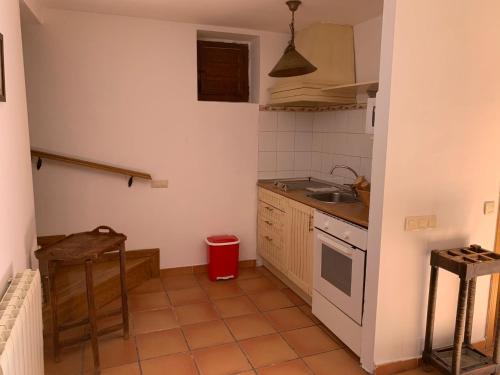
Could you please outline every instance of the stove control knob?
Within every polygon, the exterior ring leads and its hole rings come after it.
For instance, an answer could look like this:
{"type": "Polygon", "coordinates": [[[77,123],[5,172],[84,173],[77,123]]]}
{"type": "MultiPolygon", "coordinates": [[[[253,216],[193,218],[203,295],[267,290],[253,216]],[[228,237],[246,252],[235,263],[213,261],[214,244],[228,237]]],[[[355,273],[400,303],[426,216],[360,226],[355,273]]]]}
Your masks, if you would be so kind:
{"type": "Polygon", "coordinates": [[[346,231],[342,233],[341,238],[345,240],[349,240],[350,236],[350,232],[348,231],[346,231]]]}

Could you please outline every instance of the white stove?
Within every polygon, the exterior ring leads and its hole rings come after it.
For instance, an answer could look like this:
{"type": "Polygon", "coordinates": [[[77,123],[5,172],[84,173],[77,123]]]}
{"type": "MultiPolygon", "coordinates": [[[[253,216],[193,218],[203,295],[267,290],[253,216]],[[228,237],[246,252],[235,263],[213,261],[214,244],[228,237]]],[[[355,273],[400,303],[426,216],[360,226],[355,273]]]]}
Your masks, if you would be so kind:
{"type": "Polygon", "coordinates": [[[363,313],[365,266],[367,243],[367,230],[361,227],[316,210],[314,221],[315,227],[315,238],[313,278],[313,301],[312,305],[313,313],[336,335],[358,355],[361,349],[361,330],[363,313]]]}

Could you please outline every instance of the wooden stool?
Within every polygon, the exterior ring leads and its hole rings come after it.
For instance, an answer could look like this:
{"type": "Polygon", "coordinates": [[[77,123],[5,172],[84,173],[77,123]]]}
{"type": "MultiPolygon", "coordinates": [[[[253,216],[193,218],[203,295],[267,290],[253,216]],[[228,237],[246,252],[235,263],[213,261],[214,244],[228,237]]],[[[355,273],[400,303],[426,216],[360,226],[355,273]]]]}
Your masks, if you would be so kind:
{"type": "Polygon", "coordinates": [[[434,365],[446,373],[454,375],[465,374],[496,374],[500,367],[500,314],[497,308],[496,332],[493,358],[487,356],[473,347],[471,341],[476,281],[477,276],[489,275],[500,272],[500,254],[483,249],[477,245],[473,245],[467,248],[463,248],[444,250],[433,250],[431,254],[431,269],[425,342],[423,357],[424,363],[434,365]],[[439,267],[460,276],[460,288],[459,292],[453,345],[433,350],[432,346],[437,289],[439,267]]]}
{"type": "Polygon", "coordinates": [[[121,329],[123,329],[125,339],[129,339],[129,327],[125,260],[125,247],[126,235],[117,233],[109,227],[100,226],[91,231],[73,234],[53,244],[36,251],[35,255],[39,260],[48,262],[49,278],[49,288],[52,317],[54,356],[56,362],[60,361],[60,349],[65,346],[73,345],[79,341],[90,339],[93,353],[95,370],[99,372],[100,366],[98,343],[98,336],[121,329]],[[113,326],[102,330],[98,331],[96,310],[94,296],[93,273],[93,264],[101,255],[113,251],[119,251],[120,266],[121,304],[122,323],[113,326]],[[80,321],[63,324],[58,324],[57,303],[57,297],[55,281],[55,276],[57,268],[62,265],[73,265],[75,264],[84,264],[85,268],[87,301],[88,307],[88,317],[80,321]],[[59,332],[86,324],[90,325],[90,334],[76,340],[71,340],[61,343],[59,337],[59,332]]]}

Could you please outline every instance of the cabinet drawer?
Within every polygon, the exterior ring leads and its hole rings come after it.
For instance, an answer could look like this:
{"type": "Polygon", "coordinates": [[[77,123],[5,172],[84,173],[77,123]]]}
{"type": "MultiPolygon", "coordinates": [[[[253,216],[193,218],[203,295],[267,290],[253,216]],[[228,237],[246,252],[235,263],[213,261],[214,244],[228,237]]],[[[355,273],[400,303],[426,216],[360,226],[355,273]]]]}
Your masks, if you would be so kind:
{"type": "Polygon", "coordinates": [[[271,237],[263,233],[259,233],[257,240],[258,249],[259,255],[278,269],[282,271],[286,271],[286,254],[284,250],[283,246],[277,246],[276,241],[271,237]]]}
{"type": "Polygon", "coordinates": [[[269,205],[282,211],[286,211],[287,206],[288,198],[285,197],[265,189],[261,188],[259,188],[258,193],[258,199],[263,202],[267,203],[269,205]]]}
{"type": "Polygon", "coordinates": [[[268,225],[273,225],[282,228],[284,224],[285,220],[285,214],[272,206],[271,206],[266,203],[259,201],[258,208],[258,215],[259,221],[261,220],[268,223],[268,225]]]}
{"type": "Polygon", "coordinates": [[[265,224],[260,223],[259,227],[258,228],[258,235],[271,242],[276,246],[283,247],[284,243],[284,240],[283,231],[275,227],[271,227],[265,224]]]}

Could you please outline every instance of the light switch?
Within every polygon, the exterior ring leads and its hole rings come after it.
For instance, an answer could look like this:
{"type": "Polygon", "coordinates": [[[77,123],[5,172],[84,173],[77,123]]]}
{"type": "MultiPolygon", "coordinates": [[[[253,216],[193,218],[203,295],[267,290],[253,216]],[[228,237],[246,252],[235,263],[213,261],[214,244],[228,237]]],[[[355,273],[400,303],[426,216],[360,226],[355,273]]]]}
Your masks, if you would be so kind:
{"type": "Polygon", "coordinates": [[[151,187],[154,188],[168,188],[168,180],[152,180],[151,183],[151,187]]]}
{"type": "Polygon", "coordinates": [[[484,213],[485,215],[492,214],[495,212],[495,202],[493,201],[488,201],[484,202],[484,213]]]}
{"type": "Polygon", "coordinates": [[[408,231],[414,231],[418,230],[418,222],[416,218],[414,217],[407,217],[405,220],[405,230],[408,231]]]}
{"type": "Polygon", "coordinates": [[[429,229],[433,229],[437,227],[437,219],[436,215],[429,215],[425,216],[410,216],[405,218],[405,231],[419,231],[429,229]]]}
{"type": "Polygon", "coordinates": [[[435,229],[437,226],[437,219],[436,215],[430,215],[429,218],[428,224],[428,228],[433,229],[435,229]]]}

